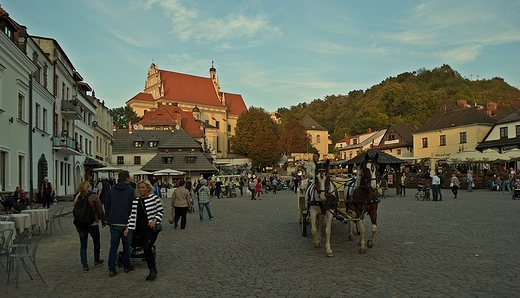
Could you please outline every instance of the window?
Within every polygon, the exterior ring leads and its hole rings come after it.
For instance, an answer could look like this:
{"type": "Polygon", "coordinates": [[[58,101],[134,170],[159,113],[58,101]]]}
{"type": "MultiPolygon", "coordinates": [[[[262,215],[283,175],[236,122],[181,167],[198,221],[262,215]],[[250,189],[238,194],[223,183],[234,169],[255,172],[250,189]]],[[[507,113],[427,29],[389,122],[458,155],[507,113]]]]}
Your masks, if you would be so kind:
{"type": "Polygon", "coordinates": [[[144,141],[134,141],[134,148],[142,148],[143,142],[144,141]]]}
{"type": "Polygon", "coordinates": [[[422,138],[422,148],[428,148],[428,138],[422,138]]]}
{"type": "Polygon", "coordinates": [[[390,134],[389,136],[389,140],[395,140],[395,135],[394,134],[390,134]]]}
{"type": "Polygon", "coordinates": [[[516,135],[517,137],[520,136],[520,125],[516,125],[515,130],[516,128],[516,135]]]}
{"type": "Polygon", "coordinates": [[[401,155],[402,152],[401,149],[396,149],[396,151],[397,155],[401,155]]]}
{"type": "Polygon", "coordinates": [[[220,124],[219,121],[215,121],[215,126],[218,130],[220,128],[220,124]]]}
{"type": "Polygon", "coordinates": [[[320,143],[321,140],[320,135],[317,135],[316,138],[316,142],[319,143],[320,143]]]}
{"type": "Polygon", "coordinates": [[[441,135],[440,138],[440,146],[446,146],[446,135],[441,135]]]}
{"type": "Polygon", "coordinates": [[[134,165],[140,165],[141,163],[141,156],[134,156],[134,165]]]}
{"type": "Polygon", "coordinates": [[[40,128],[40,110],[41,108],[39,104],[37,103],[36,102],[35,111],[35,126],[36,128],[40,128]]]}
{"type": "Polygon", "coordinates": [[[500,130],[500,138],[508,138],[508,127],[501,127],[500,130]]]}
{"type": "Polygon", "coordinates": [[[23,120],[24,120],[24,113],[25,99],[23,95],[21,94],[19,94],[18,97],[18,119],[23,120]]]}
{"type": "Polygon", "coordinates": [[[357,145],[358,144],[358,140],[359,139],[356,138],[352,139],[353,143],[353,145],[357,145]]]}
{"type": "Polygon", "coordinates": [[[117,156],[117,164],[120,165],[124,164],[124,156],[117,156]]]}
{"type": "Polygon", "coordinates": [[[231,132],[231,125],[227,125],[227,131],[230,132],[231,132]]]}
{"type": "Polygon", "coordinates": [[[149,147],[158,147],[158,141],[150,141],[149,143],[149,147]]]}
{"type": "Polygon", "coordinates": [[[186,164],[195,164],[196,160],[196,157],[187,157],[185,158],[186,164]]]}
{"type": "Polygon", "coordinates": [[[162,160],[163,164],[172,164],[173,162],[173,157],[162,157],[162,160]]]}
{"type": "Polygon", "coordinates": [[[65,100],[65,88],[66,86],[64,82],[62,82],[61,98],[63,100],[65,100]]]}
{"type": "Polygon", "coordinates": [[[47,111],[44,107],[43,109],[42,118],[43,121],[42,126],[42,130],[46,132],[47,130],[47,111]]]}
{"type": "Polygon", "coordinates": [[[467,143],[467,137],[466,132],[461,132],[460,135],[460,143],[467,143]]]}

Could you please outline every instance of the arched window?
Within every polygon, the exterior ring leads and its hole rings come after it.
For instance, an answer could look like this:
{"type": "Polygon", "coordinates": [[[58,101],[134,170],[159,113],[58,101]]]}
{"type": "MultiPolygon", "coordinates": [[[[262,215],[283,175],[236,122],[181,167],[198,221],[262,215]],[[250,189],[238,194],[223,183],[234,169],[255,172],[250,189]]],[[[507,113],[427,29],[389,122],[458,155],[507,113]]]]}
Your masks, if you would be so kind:
{"type": "Polygon", "coordinates": [[[320,135],[317,135],[316,138],[316,142],[319,143],[320,143],[320,135]]]}

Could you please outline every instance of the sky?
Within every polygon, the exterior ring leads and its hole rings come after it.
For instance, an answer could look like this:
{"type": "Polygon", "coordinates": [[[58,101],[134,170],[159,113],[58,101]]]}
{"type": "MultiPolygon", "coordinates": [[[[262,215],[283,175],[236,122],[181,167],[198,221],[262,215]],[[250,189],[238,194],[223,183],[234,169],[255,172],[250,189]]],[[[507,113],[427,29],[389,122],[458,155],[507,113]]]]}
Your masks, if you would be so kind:
{"type": "Polygon", "coordinates": [[[346,94],[353,90],[365,90],[389,77],[423,68],[432,69],[447,64],[463,76],[473,80],[500,77],[513,86],[520,89],[520,0],[466,0],[382,1],[324,0],[320,1],[294,0],[95,0],[0,0],[0,4],[16,22],[27,27],[30,35],[48,37],[57,40],[77,70],[95,91],[96,97],[104,101],[109,108],[121,107],[136,94],[143,91],[148,69],[153,61],[161,69],[209,78],[209,69],[214,60],[222,91],[242,95],[247,107],[261,107],[270,112],[333,95],[346,94]]]}

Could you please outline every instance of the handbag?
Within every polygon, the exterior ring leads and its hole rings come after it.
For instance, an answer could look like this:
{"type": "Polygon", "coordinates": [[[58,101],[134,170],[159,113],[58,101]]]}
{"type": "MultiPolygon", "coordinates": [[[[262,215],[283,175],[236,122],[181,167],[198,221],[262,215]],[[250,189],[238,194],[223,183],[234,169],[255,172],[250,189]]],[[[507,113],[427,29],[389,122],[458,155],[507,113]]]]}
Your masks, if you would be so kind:
{"type": "Polygon", "coordinates": [[[471,186],[473,189],[475,186],[475,185],[472,181],[471,186]]]}
{"type": "Polygon", "coordinates": [[[157,234],[158,233],[162,231],[162,226],[160,222],[156,222],[156,223],[152,229],[153,232],[157,234]]]}
{"type": "Polygon", "coordinates": [[[174,222],[174,218],[173,207],[168,217],[168,222],[171,224],[175,223],[174,222]]]}
{"type": "Polygon", "coordinates": [[[454,185],[452,181],[450,184],[450,187],[453,187],[454,185]]]}

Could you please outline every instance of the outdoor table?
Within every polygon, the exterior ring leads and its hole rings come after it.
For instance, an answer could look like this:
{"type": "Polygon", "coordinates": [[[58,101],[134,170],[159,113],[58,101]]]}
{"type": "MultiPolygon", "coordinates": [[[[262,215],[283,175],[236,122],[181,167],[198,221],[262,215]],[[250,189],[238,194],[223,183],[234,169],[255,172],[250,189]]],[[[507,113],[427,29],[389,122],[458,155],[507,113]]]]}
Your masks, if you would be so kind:
{"type": "Polygon", "coordinates": [[[11,221],[0,221],[0,231],[3,231],[4,235],[4,237],[5,239],[8,235],[8,229],[13,229],[13,235],[11,241],[12,242],[16,236],[16,230],[15,223],[11,221]]]}
{"type": "Polygon", "coordinates": [[[30,210],[24,210],[20,212],[23,214],[28,214],[31,216],[31,220],[32,224],[36,224],[36,226],[40,227],[41,230],[45,231],[46,229],[46,223],[49,218],[49,209],[32,209],[30,210]]]}
{"type": "Polygon", "coordinates": [[[15,223],[16,229],[18,233],[20,233],[24,231],[24,229],[32,227],[31,226],[31,222],[32,224],[31,218],[29,214],[24,214],[20,213],[22,214],[17,214],[1,215],[0,218],[1,221],[10,221],[15,223]]]}

